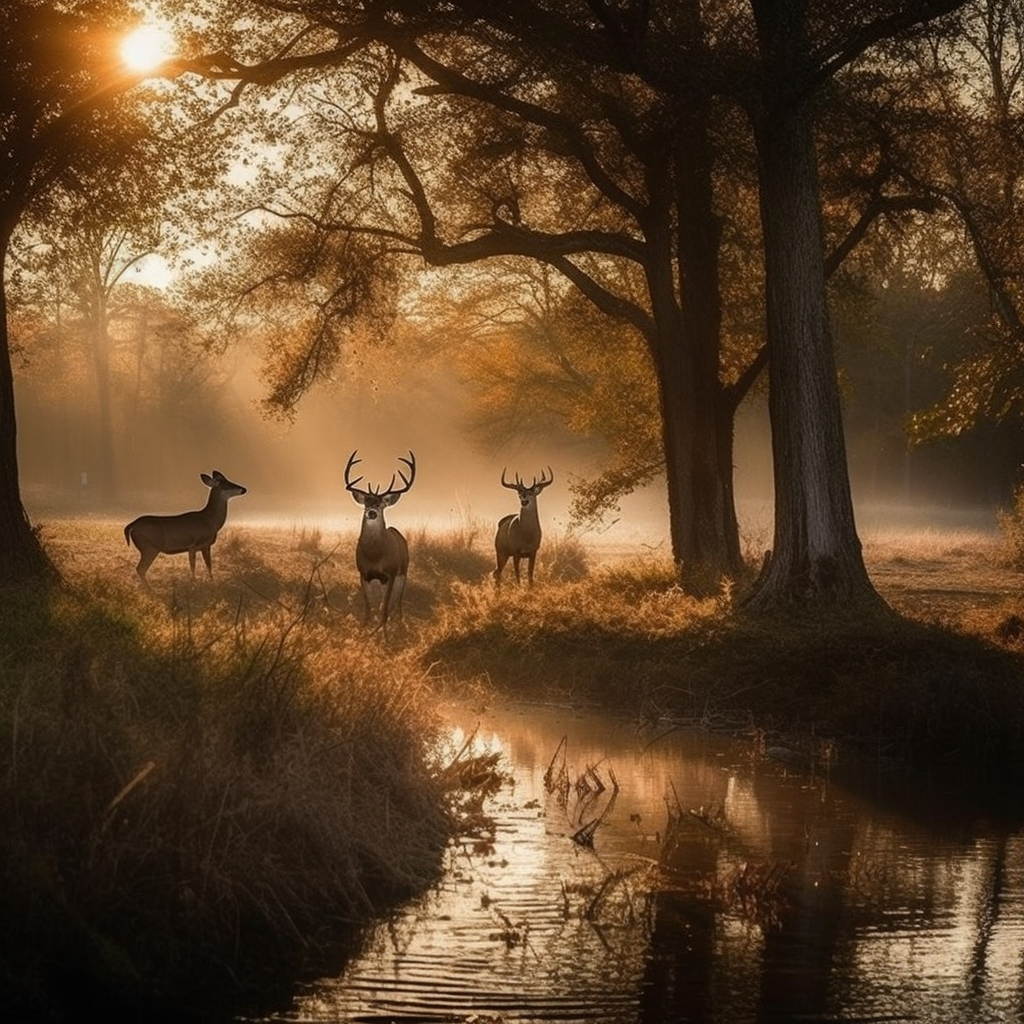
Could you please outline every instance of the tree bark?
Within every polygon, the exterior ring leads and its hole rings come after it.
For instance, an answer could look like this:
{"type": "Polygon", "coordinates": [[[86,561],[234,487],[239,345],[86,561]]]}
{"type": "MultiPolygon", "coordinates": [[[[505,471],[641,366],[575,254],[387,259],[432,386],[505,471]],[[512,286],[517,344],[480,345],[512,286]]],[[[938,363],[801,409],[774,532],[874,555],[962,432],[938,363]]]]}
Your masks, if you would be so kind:
{"type": "Polygon", "coordinates": [[[868,577],[856,529],[847,466],[839,390],[827,310],[819,188],[810,109],[805,101],[782,97],[766,105],[755,119],[764,239],[770,377],[769,397],[775,494],[774,542],[769,562],[747,603],[753,609],[814,602],[881,602],[868,577]]]}
{"type": "Polygon", "coordinates": [[[723,576],[736,576],[742,567],[733,489],[733,427],[735,406],[719,379],[721,300],[719,273],[720,226],[714,211],[712,183],[713,164],[705,105],[697,104],[689,114],[685,142],[676,147],[673,164],[672,201],[675,207],[675,234],[672,238],[671,219],[655,210],[643,230],[653,257],[647,276],[656,333],[652,347],[659,383],[673,556],[685,591],[700,596],[718,591],[723,576]],[[678,266],[678,282],[672,279],[674,266],[678,266]]]}
{"type": "Polygon", "coordinates": [[[57,570],[47,555],[36,532],[31,525],[21,499],[17,451],[17,428],[14,395],[13,372],[8,334],[5,271],[7,239],[7,233],[0,240],[0,585],[18,584],[30,581],[54,580],[58,577],[57,570]]]}

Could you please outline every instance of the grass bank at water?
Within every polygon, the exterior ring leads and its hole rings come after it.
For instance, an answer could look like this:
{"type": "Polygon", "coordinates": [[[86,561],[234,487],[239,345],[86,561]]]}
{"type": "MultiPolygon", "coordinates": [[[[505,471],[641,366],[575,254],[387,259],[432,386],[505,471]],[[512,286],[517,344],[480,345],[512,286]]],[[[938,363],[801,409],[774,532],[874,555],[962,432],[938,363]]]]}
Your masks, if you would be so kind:
{"type": "Polygon", "coordinates": [[[110,1020],[198,1002],[207,1009],[276,980],[285,985],[342,952],[364,923],[436,879],[455,820],[447,789],[465,782],[433,761],[437,698],[555,702],[605,708],[658,730],[678,725],[735,731],[811,755],[823,743],[832,755],[870,758],[982,787],[1019,788],[1024,775],[1024,607],[1012,575],[972,542],[943,550],[868,552],[869,565],[894,613],[857,617],[836,610],[798,617],[752,618],[736,613],[733,590],[699,602],[680,592],[668,561],[654,557],[591,558],[580,543],[546,538],[534,588],[492,584],[488,531],[408,532],[412,557],[404,620],[384,636],[364,630],[351,536],[327,536],[318,528],[230,528],[214,550],[215,581],[188,579],[186,559],[160,558],[150,571],[153,593],[140,589],[118,523],[76,520],[51,524],[43,533],[67,580],[63,588],[0,592],[0,912],[7,924],[0,939],[0,982],[9,1019],[55,1020],[92,1010],[110,1020]]]}
{"type": "Polygon", "coordinates": [[[419,668],[405,656],[383,659],[360,638],[347,640],[314,615],[277,606],[252,616],[231,593],[208,594],[208,608],[163,607],[128,581],[84,581],[73,577],[66,588],[0,592],[0,878],[0,985],[6,1019],[154,1018],[190,1007],[207,1012],[257,996],[317,965],[323,969],[357,933],[355,927],[436,879],[449,830],[442,781],[427,757],[433,710],[419,668]]]}

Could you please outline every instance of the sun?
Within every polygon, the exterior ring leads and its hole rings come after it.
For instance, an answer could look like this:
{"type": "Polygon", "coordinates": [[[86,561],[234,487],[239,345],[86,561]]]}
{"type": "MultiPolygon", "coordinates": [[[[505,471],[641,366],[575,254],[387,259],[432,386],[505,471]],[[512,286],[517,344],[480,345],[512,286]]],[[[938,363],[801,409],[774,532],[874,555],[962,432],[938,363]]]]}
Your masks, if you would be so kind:
{"type": "Polygon", "coordinates": [[[157,23],[146,23],[131,31],[123,40],[120,47],[121,58],[131,70],[138,72],[152,71],[173,55],[173,43],[169,29],[157,23]]]}

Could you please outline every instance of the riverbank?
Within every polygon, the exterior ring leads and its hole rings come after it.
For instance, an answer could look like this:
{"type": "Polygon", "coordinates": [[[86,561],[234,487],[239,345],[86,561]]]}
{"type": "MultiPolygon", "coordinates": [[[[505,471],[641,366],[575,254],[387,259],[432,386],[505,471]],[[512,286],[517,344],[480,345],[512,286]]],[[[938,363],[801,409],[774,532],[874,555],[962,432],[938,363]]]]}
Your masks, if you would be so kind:
{"type": "Polygon", "coordinates": [[[470,586],[456,592],[426,648],[425,659],[462,679],[478,677],[502,695],[615,709],[651,726],[688,726],[748,735],[758,744],[789,750],[800,760],[847,758],[926,776],[931,785],[950,785],[979,795],[997,785],[1003,792],[1024,781],[1024,605],[1019,572],[1007,565],[998,540],[988,535],[922,531],[914,536],[879,534],[865,544],[869,570],[889,608],[853,616],[845,609],[824,609],[793,616],[749,616],[737,609],[742,587],[701,602],[676,589],[669,564],[640,556],[599,566],[587,575],[531,592],[508,587],[502,596],[470,586]]]}
{"type": "Polygon", "coordinates": [[[1024,735],[1024,604],[994,547],[982,538],[929,539],[928,549],[868,544],[869,569],[896,613],[858,620],[832,611],[798,621],[737,616],[734,590],[697,602],[678,591],[669,562],[649,551],[598,559],[579,541],[546,538],[535,587],[493,586],[489,535],[484,531],[408,531],[412,560],[403,620],[384,635],[365,630],[351,538],[309,526],[227,529],[214,550],[215,579],[190,582],[185,558],[159,558],[150,571],[151,594],[140,589],[118,522],[65,519],[44,525],[43,537],[66,577],[62,590],[0,594],[0,688],[2,855],[4,932],[0,977],[9,1007],[36,1021],[92,1008],[111,1019],[159,1001],[172,1015],[182,1001],[264,992],[268,979],[288,984],[358,940],[361,924],[433,882],[456,823],[450,794],[470,785],[433,756],[437,698],[524,700],[602,707],[654,727],[685,725],[744,734],[766,750],[781,746],[799,758],[867,757],[984,788],[1024,781],[1019,751],[1024,735]]]}
{"type": "Polygon", "coordinates": [[[166,604],[110,577],[86,580],[72,567],[66,588],[0,592],[0,878],[0,991],[6,1020],[196,1019],[263,1000],[307,973],[338,962],[359,936],[359,926],[435,881],[451,830],[446,777],[429,756],[434,706],[418,667],[401,657],[383,661],[363,643],[346,639],[306,610],[246,610],[227,589],[215,588],[203,609],[190,604],[186,586],[166,604]]]}

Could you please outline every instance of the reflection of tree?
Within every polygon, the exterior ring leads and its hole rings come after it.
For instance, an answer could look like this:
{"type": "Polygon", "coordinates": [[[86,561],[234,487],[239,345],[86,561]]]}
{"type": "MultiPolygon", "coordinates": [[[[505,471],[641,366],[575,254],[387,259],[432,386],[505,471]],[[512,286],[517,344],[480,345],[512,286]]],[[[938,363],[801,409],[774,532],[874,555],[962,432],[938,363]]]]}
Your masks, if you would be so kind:
{"type": "MultiPolygon", "coordinates": [[[[640,1020],[654,1024],[676,1019],[681,1010],[685,1009],[686,1019],[696,1022],[713,1019],[712,983],[715,975],[717,910],[706,900],[671,889],[661,889],[654,896],[653,925],[640,995],[640,1020]]],[[[679,851],[689,869],[703,873],[714,872],[715,850],[695,837],[695,842],[683,844],[679,851]]]]}

